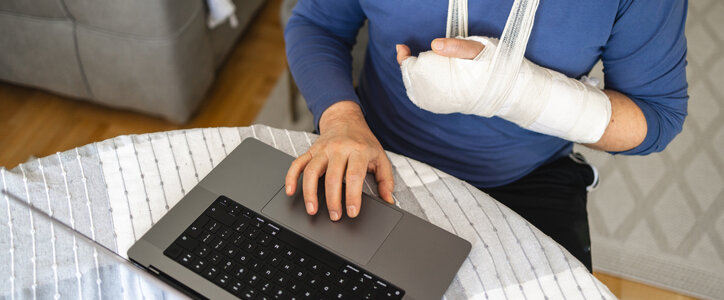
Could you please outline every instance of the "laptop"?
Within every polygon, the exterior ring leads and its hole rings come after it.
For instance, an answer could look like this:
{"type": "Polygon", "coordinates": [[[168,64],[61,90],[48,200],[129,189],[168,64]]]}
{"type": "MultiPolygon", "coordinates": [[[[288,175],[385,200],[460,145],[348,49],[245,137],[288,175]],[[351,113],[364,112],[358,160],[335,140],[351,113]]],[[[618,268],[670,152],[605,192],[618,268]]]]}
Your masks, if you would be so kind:
{"type": "Polygon", "coordinates": [[[345,217],[335,223],[327,217],[323,185],[319,189],[319,212],[313,217],[306,213],[300,187],[295,195],[287,196],[284,191],[284,180],[287,170],[294,158],[253,138],[247,138],[128,250],[128,257],[135,263],[195,298],[226,299],[441,299],[471,248],[470,243],[416,216],[369,195],[363,195],[362,209],[356,219],[345,217]]]}

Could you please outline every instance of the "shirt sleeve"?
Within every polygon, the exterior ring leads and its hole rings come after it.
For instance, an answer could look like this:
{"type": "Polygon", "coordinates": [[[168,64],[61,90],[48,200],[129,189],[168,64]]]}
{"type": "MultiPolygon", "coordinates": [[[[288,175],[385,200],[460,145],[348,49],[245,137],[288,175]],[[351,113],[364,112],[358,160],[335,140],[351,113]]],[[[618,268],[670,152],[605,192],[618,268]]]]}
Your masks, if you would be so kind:
{"type": "Polygon", "coordinates": [[[294,9],[285,30],[286,53],[291,72],[300,90],[306,99],[307,105],[314,116],[314,123],[317,130],[319,120],[323,112],[334,103],[344,100],[351,100],[359,103],[359,99],[354,90],[352,76],[352,58],[350,53],[355,41],[358,32],[366,18],[357,0],[300,0],[294,9]]]}
{"type": "Polygon", "coordinates": [[[684,33],[688,2],[683,0],[636,1],[622,1],[608,41],[602,53],[605,77],[605,87],[625,94],[639,106],[645,117],[648,129],[645,139],[639,146],[627,151],[610,153],[630,155],[642,155],[662,151],[681,130],[687,111],[688,93],[687,95],[686,62],[687,47],[684,33]]]}

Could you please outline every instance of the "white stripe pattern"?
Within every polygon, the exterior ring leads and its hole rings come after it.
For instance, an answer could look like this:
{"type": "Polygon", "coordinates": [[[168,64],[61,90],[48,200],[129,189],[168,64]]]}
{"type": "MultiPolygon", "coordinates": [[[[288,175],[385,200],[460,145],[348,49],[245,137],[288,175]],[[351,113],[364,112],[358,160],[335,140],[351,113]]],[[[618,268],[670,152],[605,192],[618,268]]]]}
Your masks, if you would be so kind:
{"type": "MultiPolygon", "coordinates": [[[[60,298],[59,289],[58,270],[58,266],[56,248],[56,237],[54,225],[51,221],[50,223],[52,252],[52,258],[53,262],[50,268],[53,270],[54,284],[55,292],[53,296],[55,300],[60,298]]],[[[45,174],[44,168],[42,164],[42,159],[38,159],[38,169],[40,170],[43,182],[48,208],[48,215],[52,218],[54,214],[50,198],[50,193],[45,174]]]]}
{"type": "MultiPolygon", "coordinates": [[[[38,284],[37,277],[37,262],[36,239],[35,235],[36,233],[36,229],[32,209],[28,208],[30,224],[30,230],[32,241],[32,253],[31,262],[33,266],[32,279],[32,284],[31,286],[33,295],[33,299],[37,299],[37,288],[38,284]]],[[[28,186],[28,181],[26,173],[22,163],[18,166],[22,173],[23,183],[25,190],[26,199],[28,205],[32,205],[30,197],[30,192],[28,186]]]]}
{"type": "MultiPolygon", "coordinates": [[[[73,230],[77,230],[76,229],[75,219],[73,215],[73,210],[69,186],[68,185],[67,174],[63,166],[63,163],[59,152],[57,152],[56,155],[64,182],[65,192],[69,214],[70,225],[73,230]]],[[[73,235],[72,238],[73,258],[74,260],[77,288],[79,299],[83,299],[82,287],[81,282],[81,276],[76,276],[81,274],[80,269],[78,257],[78,246],[77,241],[75,235],[73,235]]]]}
{"type": "MultiPolygon", "coordinates": [[[[81,176],[81,181],[83,184],[84,194],[89,220],[90,225],[91,239],[95,241],[96,239],[96,232],[91,203],[90,198],[88,191],[87,181],[78,148],[75,148],[75,157],[78,164],[81,176]]],[[[102,289],[101,286],[102,280],[100,276],[99,264],[98,257],[97,249],[93,248],[93,253],[96,276],[96,283],[98,291],[98,298],[103,299],[102,289]]],[[[80,272],[76,272],[76,277],[80,278],[81,276],[80,272]]],[[[114,237],[116,237],[115,228],[114,230],[114,237]]],[[[96,145],[96,151],[97,149],[97,143],[96,145]]]]}
{"type": "MultiPolygon", "coordinates": [[[[413,208],[419,216],[473,243],[471,254],[464,262],[445,298],[450,299],[470,298],[491,299],[526,299],[612,298],[611,294],[578,262],[559,246],[506,207],[499,204],[480,191],[448,175],[422,163],[389,152],[389,157],[395,170],[396,187],[393,197],[397,205],[404,208],[413,208]]],[[[183,130],[136,136],[123,136],[94,144],[102,177],[105,187],[89,186],[84,178],[85,199],[89,217],[93,218],[89,189],[102,188],[107,195],[110,210],[110,220],[115,236],[114,241],[117,253],[124,257],[129,246],[156,222],[244,139],[252,136],[291,155],[298,156],[308,150],[316,137],[308,133],[276,129],[259,124],[244,128],[220,128],[183,130]]],[[[140,282],[136,283],[121,280],[125,297],[147,297],[157,295],[140,282]]],[[[372,175],[365,179],[365,192],[375,196],[377,185],[372,175]]],[[[69,191],[68,182],[73,179],[64,177],[65,185],[65,200],[69,208],[75,199],[69,191]]],[[[75,154],[84,179],[81,155],[76,148],[75,154]]],[[[60,200],[50,197],[56,193],[46,193],[46,199],[50,204],[60,200]]],[[[67,177],[61,156],[57,153],[61,171],[67,177]]],[[[24,182],[28,199],[30,195],[27,178],[24,182]]],[[[91,219],[91,234],[95,240],[95,230],[91,219]]],[[[77,226],[73,220],[75,215],[70,215],[71,227],[77,226]]],[[[11,267],[11,275],[19,269],[11,267]]],[[[103,290],[98,280],[99,293],[103,290]]]]}
{"type": "MultiPolygon", "coordinates": [[[[6,202],[8,223],[7,223],[9,231],[9,247],[8,251],[10,256],[10,273],[9,280],[11,287],[11,299],[15,299],[15,282],[16,278],[15,273],[15,249],[13,227],[13,223],[11,210],[9,197],[5,194],[4,197],[6,202]]],[[[3,189],[8,191],[5,175],[5,168],[0,166],[0,174],[2,178],[3,184],[3,189]]]]}

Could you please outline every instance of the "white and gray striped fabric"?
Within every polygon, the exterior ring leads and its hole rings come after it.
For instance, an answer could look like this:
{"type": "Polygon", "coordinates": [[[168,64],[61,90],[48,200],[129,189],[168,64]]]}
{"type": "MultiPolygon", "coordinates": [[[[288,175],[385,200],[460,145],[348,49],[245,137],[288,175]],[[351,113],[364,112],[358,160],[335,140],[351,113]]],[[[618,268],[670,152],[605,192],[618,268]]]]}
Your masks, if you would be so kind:
{"type": "MultiPolygon", "coordinates": [[[[27,162],[11,170],[0,169],[1,187],[21,197],[125,258],[127,249],[154,224],[245,138],[254,137],[295,157],[306,151],[316,138],[314,134],[255,125],[250,127],[194,129],[118,137],[27,162]]],[[[585,267],[560,246],[509,209],[470,185],[425,164],[393,153],[387,153],[395,169],[395,198],[397,205],[471,242],[474,246],[444,297],[448,299],[607,299],[615,297],[585,267]]],[[[59,231],[52,225],[5,197],[0,208],[0,281],[7,283],[0,292],[0,297],[11,299],[60,297],[64,299],[162,297],[158,292],[143,293],[143,284],[129,281],[113,268],[113,262],[99,260],[92,247],[78,247],[73,236],[59,231]]],[[[376,194],[376,184],[370,174],[366,180],[365,193],[376,194]]]]}

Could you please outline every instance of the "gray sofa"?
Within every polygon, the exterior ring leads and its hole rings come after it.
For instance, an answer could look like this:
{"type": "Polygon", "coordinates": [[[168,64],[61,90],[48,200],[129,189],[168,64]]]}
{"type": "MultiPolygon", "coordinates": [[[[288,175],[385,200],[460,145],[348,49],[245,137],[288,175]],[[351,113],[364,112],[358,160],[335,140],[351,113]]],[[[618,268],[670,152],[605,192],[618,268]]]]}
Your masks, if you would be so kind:
{"type": "Polygon", "coordinates": [[[226,23],[210,31],[206,25],[207,8],[203,0],[0,0],[0,80],[43,89],[75,98],[84,99],[114,107],[125,108],[161,116],[169,120],[180,123],[186,122],[198,105],[215,76],[215,72],[240,34],[264,0],[234,0],[237,9],[238,27],[233,29],[226,23]]]}

